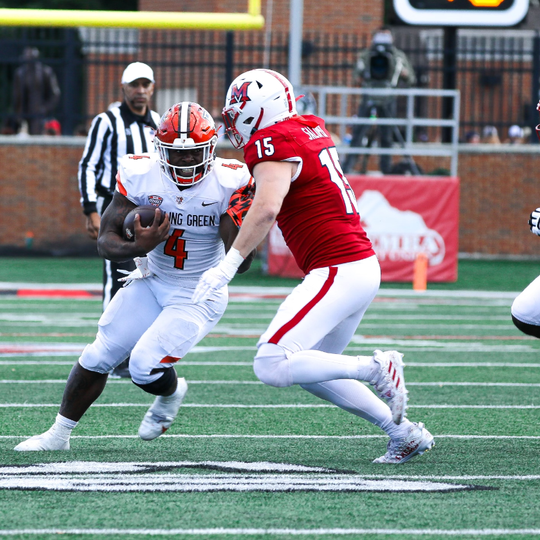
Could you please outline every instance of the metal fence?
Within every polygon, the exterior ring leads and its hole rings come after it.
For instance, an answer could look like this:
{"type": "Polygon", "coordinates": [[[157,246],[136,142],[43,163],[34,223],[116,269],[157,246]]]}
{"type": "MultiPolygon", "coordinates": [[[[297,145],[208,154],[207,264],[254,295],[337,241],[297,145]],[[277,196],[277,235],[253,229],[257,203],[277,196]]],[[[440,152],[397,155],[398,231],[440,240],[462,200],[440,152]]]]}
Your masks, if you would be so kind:
{"type": "MultiPolygon", "coordinates": [[[[337,149],[343,158],[346,154],[359,154],[378,155],[383,154],[403,156],[438,156],[450,158],[450,175],[457,176],[458,169],[458,144],[460,97],[457,90],[406,89],[369,89],[327,86],[304,86],[305,90],[311,92],[316,96],[318,107],[317,114],[325,120],[326,126],[337,134],[337,149]],[[403,118],[351,117],[346,114],[350,107],[349,102],[355,98],[374,98],[385,97],[396,100],[402,98],[404,102],[405,114],[403,118]],[[366,145],[355,147],[340,144],[346,137],[346,130],[351,126],[364,126],[377,129],[378,126],[388,126],[399,132],[393,137],[401,143],[391,148],[379,148],[366,145]],[[422,144],[414,143],[415,128],[430,129],[440,133],[445,128],[450,129],[450,144],[422,144]],[[420,98],[430,103],[430,110],[439,110],[439,116],[427,118],[418,118],[414,112],[419,108],[414,105],[420,98]],[[451,99],[452,118],[442,118],[442,101],[446,98],[451,99]],[[339,99],[338,113],[332,113],[327,109],[333,97],[339,99]]],[[[335,106],[330,108],[336,110],[335,106]]]]}
{"type": "MultiPolygon", "coordinates": [[[[271,38],[264,32],[213,32],[83,28],[79,29],[16,28],[0,27],[0,119],[4,132],[8,131],[13,117],[12,83],[15,70],[20,64],[22,51],[27,46],[37,47],[41,53],[41,60],[56,71],[63,96],[54,114],[61,124],[63,134],[83,133],[92,118],[113,102],[121,99],[120,78],[122,70],[129,62],[137,60],[149,63],[154,69],[156,77],[155,109],[162,113],[170,104],[183,99],[196,99],[215,115],[221,111],[225,91],[232,79],[242,71],[256,67],[267,67],[288,73],[288,32],[273,32],[271,38]]],[[[540,74],[540,36],[534,31],[464,30],[459,32],[457,41],[456,88],[461,92],[460,136],[471,130],[481,131],[487,125],[495,126],[503,140],[509,125],[535,126],[540,74]]],[[[302,81],[304,85],[353,86],[352,73],[358,51],[369,45],[369,35],[305,33],[303,37],[302,81]]],[[[443,30],[397,30],[396,45],[407,53],[415,69],[419,88],[442,89],[445,74],[443,30]]],[[[427,101],[419,100],[416,113],[418,117],[434,117],[427,101]]]]}

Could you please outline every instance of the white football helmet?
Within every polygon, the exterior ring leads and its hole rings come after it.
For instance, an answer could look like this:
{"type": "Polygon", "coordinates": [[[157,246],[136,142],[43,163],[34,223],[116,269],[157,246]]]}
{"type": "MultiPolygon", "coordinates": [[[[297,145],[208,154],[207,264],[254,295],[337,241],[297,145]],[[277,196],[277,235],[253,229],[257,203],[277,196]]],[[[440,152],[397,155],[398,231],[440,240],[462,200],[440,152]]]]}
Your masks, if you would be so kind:
{"type": "Polygon", "coordinates": [[[227,135],[235,148],[242,148],[257,130],[290,118],[297,114],[295,99],[292,85],[283,75],[268,69],[254,69],[239,76],[232,82],[227,93],[225,106],[222,113],[227,135]]]}

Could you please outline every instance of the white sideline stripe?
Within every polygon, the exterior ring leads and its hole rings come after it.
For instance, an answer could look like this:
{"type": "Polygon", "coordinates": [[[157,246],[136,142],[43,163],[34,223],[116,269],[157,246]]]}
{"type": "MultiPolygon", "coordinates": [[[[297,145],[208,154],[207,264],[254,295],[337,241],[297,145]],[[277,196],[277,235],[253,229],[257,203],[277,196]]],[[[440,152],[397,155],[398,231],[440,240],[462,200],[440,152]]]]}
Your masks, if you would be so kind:
{"type": "Polygon", "coordinates": [[[540,368],[540,363],[508,363],[504,362],[500,363],[496,362],[450,362],[446,363],[442,362],[431,363],[411,362],[406,362],[406,367],[507,367],[536,368],[540,368]]]}
{"type": "MultiPolygon", "coordinates": [[[[473,386],[477,387],[532,387],[536,388],[540,387],[540,383],[521,383],[499,382],[447,382],[441,381],[439,382],[407,382],[406,386],[425,387],[460,386],[469,387],[473,386]]],[[[188,380],[188,384],[199,385],[264,385],[259,381],[221,380],[188,380]]],[[[0,384],[65,384],[67,379],[15,380],[0,380],[0,384]]],[[[107,384],[121,384],[126,385],[131,384],[131,380],[125,379],[110,379],[107,384]]]]}
{"type": "MultiPolygon", "coordinates": [[[[336,405],[314,404],[258,404],[254,405],[242,404],[188,404],[182,404],[182,408],[224,408],[247,409],[315,409],[319,408],[332,409],[337,409],[336,405]]],[[[409,405],[407,409],[514,409],[518,410],[535,409],[540,409],[540,405],[462,405],[440,404],[432,404],[428,405],[409,405]]],[[[34,408],[59,407],[59,404],[54,404],[4,403],[0,403],[0,408],[34,408]]],[[[149,407],[152,403],[116,403],[102,404],[94,403],[91,407],[100,407],[104,408],[119,407],[149,407]]]]}
{"type": "MultiPolygon", "coordinates": [[[[405,321],[409,320],[416,321],[447,321],[480,321],[484,322],[493,321],[502,321],[508,323],[509,318],[508,315],[476,315],[472,314],[452,315],[428,314],[430,313],[418,314],[398,314],[395,313],[391,315],[393,321],[405,321]]],[[[220,320],[266,320],[270,321],[274,315],[274,308],[264,313],[251,313],[247,315],[241,311],[236,313],[230,310],[225,312],[220,320]]],[[[389,317],[387,312],[379,314],[372,313],[363,317],[362,322],[362,326],[367,321],[383,320],[387,322],[389,317]]],[[[21,320],[12,318],[11,314],[0,316],[0,320],[21,320]]],[[[87,314],[74,314],[83,317],[88,317],[87,314]]],[[[28,316],[30,320],[35,321],[35,316],[28,316]]]]}
{"type": "MultiPolygon", "coordinates": [[[[387,435],[344,435],[340,436],[336,435],[264,435],[242,434],[212,434],[208,435],[200,434],[164,434],[159,438],[188,439],[280,439],[335,440],[389,439],[387,435]]],[[[521,440],[540,440],[540,436],[512,435],[466,435],[435,434],[436,439],[479,440],[506,440],[510,439],[521,440]]],[[[139,435],[72,435],[70,439],[87,439],[91,440],[98,439],[139,439],[139,435]]],[[[30,435],[0,435],[0,439],[25,439],[30,437],[30,435]]]]}
{"type": "Polygon", "coordinates": [[[343,528],[321,529],[288,529],[238,528],[234,529],[218,528],[196,529],[81,529],[74,528],[69,529],[34,529],[0,530],[0,536],[59,534],[90,535],[108,536],[112,535],[167,536],[201,536],[218,535],[241,536],[262,535],[321,536],[364,535],[368,534],[377,535],[431,536],[479,536],[540,535],[540,529],[407,529],[365,529],[353,528],[347,529],[343,528]]]}
{"type": "MultiPolygon", "coordinates": [[[[429,290],[418,292],[411,289],[381,288],[378,292],[377,296],[417,297],[415,298],[436,297],[463,298],[514,299],[521,292],[482,291],[472,290],[456,290],[452,291],[440,290],[429,290]]],[[[102,291],[102,284],[98,283],[76,283],[72,284],[60,283],[36,283],[14,282],[0,282],[0,290],[30,289],[65,290],[86,290],[98,292],[102,291]]],[[[274,287],[252,286],[234,286],[229,286],[229,292],[235,294],[269,295],[284,294],[290,294],[294,287],[274,287]]]]}

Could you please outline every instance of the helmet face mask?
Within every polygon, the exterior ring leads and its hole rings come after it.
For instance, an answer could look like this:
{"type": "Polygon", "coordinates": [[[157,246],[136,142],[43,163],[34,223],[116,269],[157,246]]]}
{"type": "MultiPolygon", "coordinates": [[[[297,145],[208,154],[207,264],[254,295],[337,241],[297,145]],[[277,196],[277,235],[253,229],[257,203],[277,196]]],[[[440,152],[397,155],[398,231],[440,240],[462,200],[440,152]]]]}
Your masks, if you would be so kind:
{"type": "Polygon", "coordinates": [[[159,161],[164,175],[179,187],[190,187],[202,181],[211,171],[215,157],[215,150],[218,138],[214,122],[210,114],[198,104],[191,102],[182,102],[171,107],[163,116],[155,136],[154,143],[159,156],[159,161]]]}
{"type": "Polygon", "coordinates": [[[292,117],[297,114],[293,89],[291,84],[285,77],[274,71],[265,69],[256,69],[244,73],[235,79],[230,86],[227,93],[225,106],[222,113],[227,135],[235,148],[242,148],[256,131],[292,117]]]}

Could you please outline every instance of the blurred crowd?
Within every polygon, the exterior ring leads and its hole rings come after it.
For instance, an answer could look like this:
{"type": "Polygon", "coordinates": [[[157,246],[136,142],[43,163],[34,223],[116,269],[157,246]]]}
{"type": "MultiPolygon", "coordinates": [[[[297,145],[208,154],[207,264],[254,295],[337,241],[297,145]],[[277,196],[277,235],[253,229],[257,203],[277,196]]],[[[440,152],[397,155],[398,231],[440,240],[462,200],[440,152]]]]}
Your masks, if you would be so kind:
{"type": "Polygon", "coordinates": [[[471,144],[509,144],[513,145],[520,144],[527,144],[530,140],[531,130],[528,126],[522,127],[514,123],[508,130],[506,136],[502,141],[499,135],[497,128],[491,125],[486,125],[483,129],[481,133],[475,130],[468,131],[461,142],[471,144]]]}

